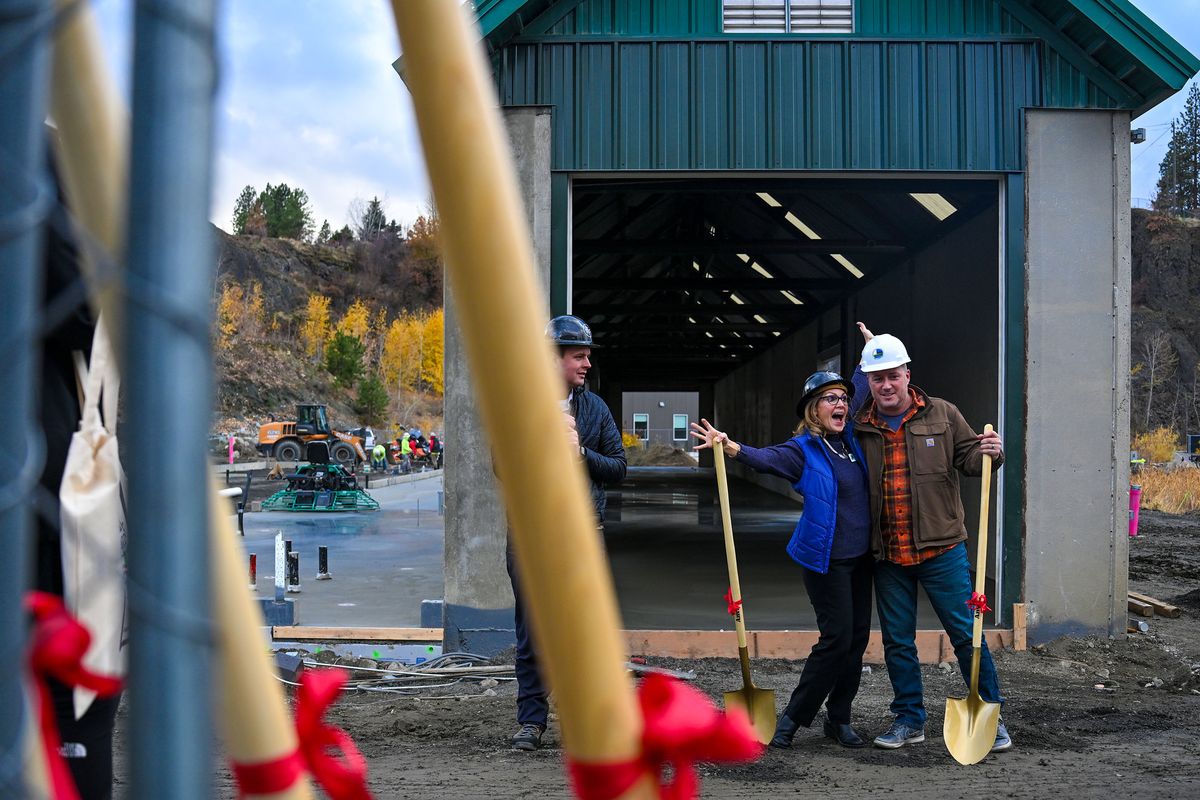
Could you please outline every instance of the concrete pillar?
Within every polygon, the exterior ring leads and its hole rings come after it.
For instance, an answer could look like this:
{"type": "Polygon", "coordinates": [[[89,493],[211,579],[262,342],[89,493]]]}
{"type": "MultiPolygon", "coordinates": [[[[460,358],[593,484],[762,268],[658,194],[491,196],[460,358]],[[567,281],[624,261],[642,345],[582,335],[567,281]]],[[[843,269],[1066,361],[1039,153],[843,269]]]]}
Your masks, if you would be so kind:
{"type": "Polygon", "coordinates": [[[1027,173],[1026,191],[1027,379],[1025,558],[1024,578],[1030,642],[1042,642],[1063,634],[1103,633],[1118,635],[1125,633],[1128,574],[1127,500],[1128,490],[1130,311],[1129,113],[1115,112],[1029,109],[1026,113],[1027,173]]]}
{"type": "MultiPolygon", "coordinates": [[[[452,293],[445,292],[446,327],[445,352],[445,501],[443,647],[492,655],[513,643],[513,597],[505,566],[506,520],[493,471],[489,441],[481,425],[452,293]]],[[[550,267],[550,190],[551,118],[549,106],[527,106],[502,109],[512,145],[518,181],[525,204],[541,281],[548,299],[550,267]]],[[[529,313],[546,313],[544,309],[531,309],[529,313]]]]}

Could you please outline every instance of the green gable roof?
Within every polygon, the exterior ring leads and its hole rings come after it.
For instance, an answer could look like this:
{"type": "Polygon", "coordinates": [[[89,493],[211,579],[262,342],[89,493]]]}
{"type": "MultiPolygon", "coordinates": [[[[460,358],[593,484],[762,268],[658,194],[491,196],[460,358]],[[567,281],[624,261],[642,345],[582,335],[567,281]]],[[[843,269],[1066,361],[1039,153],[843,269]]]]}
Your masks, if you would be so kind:
{"type": "MultiPolygon", "coordinates": [[[[992,4],[1047,46],[1051,60],[1064,63],[1088,79],[1102,94],[1096,105],[1126,108],[1140,114],[1172,95],[1200,70],[1200,61],[1127,0],[987,0],[983,5],[992,4]]],[[[719,26],[720,0],[631,0],[622,2],[587,0],[478,0],[474,8],[483,34],[491,46],[500,47],[520,37],[552,35],[570,15],[587,16],[589,21],[613,19],[611,34],[626,35],[628,20],[654,19],[656,33],[663,19],[687,19],[701,24],[695,35],[712,35],[711,26],[719,26]]],[[[889,35],[888,30],[865,30],[879,26],[879,19],[910,20],[904,35],[945,35],[931,23],[928,30],[912,30],[911,20],[940,20],[946,12],[939,0],[856,0],[859,35],[889,35]],[[864,26],[868,12],[871,22],[864,26]]],[[[1014,25],[1005,21],[1002,30],[1010,34],[1014,25]]],[[[1052,92],[1045,100],[1053,105],[1052,92]]]]}

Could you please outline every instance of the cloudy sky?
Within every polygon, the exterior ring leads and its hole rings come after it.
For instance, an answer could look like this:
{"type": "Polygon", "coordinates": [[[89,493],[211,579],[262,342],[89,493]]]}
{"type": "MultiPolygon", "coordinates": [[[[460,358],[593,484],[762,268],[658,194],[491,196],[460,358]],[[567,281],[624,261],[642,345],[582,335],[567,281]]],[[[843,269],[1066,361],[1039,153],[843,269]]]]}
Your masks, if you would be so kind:
{"type": "MultiPolygon", "coordinates": [[[[308,192],[318,226],[326,218],[335,229],[350,221],[348,210],[355,199],[382,198],[389,217],[409,224],[426,208],[428,187],[408,94],[390,65],[399,53],[389,4],[381,0],[344,0],[334,3],[311,0],[219,0],[219,52],[222,79],[217,104],[216,176],[211,220],[227,230],[234,202],[242,186],[284,182],[308,192]]],[[[1132,197],[1151,198],[1169,135],[1169,122],[1180,110],[1186,89],[1135,121],[1135,126],[1147,127],[1148,143],[1132,147],[1132,197]]],[[[1140,8],[1192,52],[1200,55],[1200,0],[1134,0],[1140,8]]],[[[111,65],[123,85],[127,85],[131,16],[131,0],[96,0],[111,65]]]]}
{"type": "MultiPolygon", "coordinates": [[[[236,197],[246,184],[261,190],[266,183],[285,183],[308,192],[318,227],[327,218],[335,230],[351,220],[347,210],[355,199],[381,198],[389,217],[409,225],[425,209],[429,192],[408,92],[391,66],[399,52],[389,4],[381,0],[341,0],[335,3],[306,0],[218,0],[218,52],[221,74],[217,103],[214,195],[211,220],[228,230],[236,197]]],[[[124,87],[129,73],[132,4],[129,0],[97,0],[95,4],[111,65],[124,87]]]]}

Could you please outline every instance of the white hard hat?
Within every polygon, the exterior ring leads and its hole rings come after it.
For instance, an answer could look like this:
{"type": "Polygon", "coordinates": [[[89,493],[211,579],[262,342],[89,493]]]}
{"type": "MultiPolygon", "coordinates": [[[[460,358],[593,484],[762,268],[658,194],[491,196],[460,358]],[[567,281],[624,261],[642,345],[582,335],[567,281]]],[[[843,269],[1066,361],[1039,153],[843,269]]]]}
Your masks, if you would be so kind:
{"type": "Polygon", "coordinates": [[[873,337],[864,347],[861,357],[861,368],[864,373],[875,372],[902,366],[909,363],[910,359],[904,344],[895,336],[888,334],[881,334],[873,337]]]}

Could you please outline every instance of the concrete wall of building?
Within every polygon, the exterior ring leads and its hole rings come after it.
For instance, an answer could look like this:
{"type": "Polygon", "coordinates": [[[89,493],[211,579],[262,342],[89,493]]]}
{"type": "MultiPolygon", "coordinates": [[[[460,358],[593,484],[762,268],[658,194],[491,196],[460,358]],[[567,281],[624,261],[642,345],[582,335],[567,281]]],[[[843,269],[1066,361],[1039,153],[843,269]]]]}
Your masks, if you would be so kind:
{"type": "MultiPolygon", "coordinates": [[[[444,605],[443,609],[444,649],[491,654],[513,643],[513,597],[505,566],[507,525],[492,466],[489,441],[481,425],[453,297],[448,287],[445,298],[445,439],[446,443],[445,482],[444,605]]],[[[551,116],[549,107],[519,107],[502,109],[513,149],[519,186],[525,201],[541,283],[549,296],[550,256],[550,188],[551,116]]]]}
{"type": "Polygon", "coordinates": [[[622,393],[621,407],[615,411],[619,414],[619,424],[623,432],[635,433],[634,414],[646,414],[648,418],[648,444],[659,443],[688,451],[692,450],[690,435],[682,441],[675,441],[673,423],[675,414],[685,415],[689,422],[699,422],[699,396],[697,392],[675,391],[638,391],[622,393]]]}
{"type": "Polygon", "coordinates": [[[1044,641],[1062,634],[1101,633],[1125,633],[1128,577],[1127,496],[1128,491],[1130,270],[1129,195],[1129,116],[1126,112],[1028,110],[1026,114],[1027,181],[1026,202],[1027,359],[1025,590],[1030,641],[1044,641]]]}

